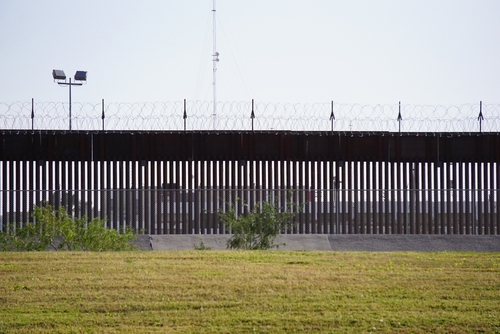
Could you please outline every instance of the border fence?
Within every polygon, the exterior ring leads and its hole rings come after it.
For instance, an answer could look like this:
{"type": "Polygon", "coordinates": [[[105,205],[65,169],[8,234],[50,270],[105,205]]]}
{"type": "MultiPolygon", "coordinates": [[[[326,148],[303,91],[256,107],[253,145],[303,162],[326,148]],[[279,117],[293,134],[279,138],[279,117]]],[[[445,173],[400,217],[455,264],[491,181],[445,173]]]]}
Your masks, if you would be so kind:
{"type": "Polygon", "coordinates": [[[235,203],[238,214],[243,214],[261,201],[273,201],[283,209],[291,202],[302,210],[296,212],[297,228],[281,232],[294,234],[315,233],[342,234],[500,234],[500,211],[497,204],[500,197],[500,135],[488,133],[455,134],[451,133],[416,133],[410,134],[349,132],[228,132],[206,131],[152,132],[20,131],[0,131],[0,210],[2,230],[22,225],[31,220],[30,213],[35,205],[46,202],[56,206],[64,205],[72,215],[105,218],[109,227],[119,229],[126,225],[141,233],[160,234],[181,234],[230,233],[218,219],[217,212],[227,208],[228,203],[235,203]]]}
{"type": "Polygon", "coordinates": [[[227,210],[228,205],[233,205],[238,215],[245,215],[253,206],[268,200],[283,210],[287,209],[295,213],[295,227],[280,231],[284,234],[462,234],[497,235],[500,228],[496,189],[471,190],[467,189],[439,190],[434,189],[418,190],[402,190],[386,189],[382,190],[318,189],[297,190],[273,189],[198,189],[186,190],[144,189],[115,189],[111,190],[78,190],[0,191],[2,231],[19,228],[31,220],[30,212],[35,204],[49,204],[56,209],[63,205],[73,217],[105,218],[108,228],[120,230],[127,226],[138,233],[159,234],[224,234],[232,232],[219,220],[218,212],[227,210]]]}

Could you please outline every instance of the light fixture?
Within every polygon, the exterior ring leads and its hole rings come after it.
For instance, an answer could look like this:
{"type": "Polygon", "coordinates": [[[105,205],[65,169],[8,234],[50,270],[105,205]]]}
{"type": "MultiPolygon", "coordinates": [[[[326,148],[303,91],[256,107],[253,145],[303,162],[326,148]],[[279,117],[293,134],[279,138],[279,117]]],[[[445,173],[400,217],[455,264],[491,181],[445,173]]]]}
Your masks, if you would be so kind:
{"type": "Polygon", "coordinates": [[[63,70],[56,70],[54,69],[52,73],[54,80],[66,80],[66,76],[63,70]]]}
{"type": "Polygon", "coordinates": [[[86,71],[76,71],[75,76],[74,74],[74,79],[77,81],[86,81],[87,73],[86,71]]]}
{"type": "Polygon", "coordinates": [[[64,70],[58,70],[54,69],[52,72],[53,79],[56,80],[59,85],[64,86],[69,86],[69,129],[71,132],[72,126],[71,122],[72,118],[71,112],[72,110],[72,103],[71,86],[80,86],[84,83],[81,82],[87,80],[87,71],[76,71],[74,76],[74,80],[80,82],[72,82],[71,78],[69,78],[69,82],[66,82],[66,76],[64,70]]]}

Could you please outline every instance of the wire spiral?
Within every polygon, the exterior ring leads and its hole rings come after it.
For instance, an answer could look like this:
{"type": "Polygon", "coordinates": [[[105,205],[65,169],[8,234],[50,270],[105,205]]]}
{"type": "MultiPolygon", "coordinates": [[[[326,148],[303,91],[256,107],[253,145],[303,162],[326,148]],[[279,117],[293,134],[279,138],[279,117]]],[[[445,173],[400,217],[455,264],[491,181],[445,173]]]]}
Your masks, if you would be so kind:
{"type": "MultiPolygon", "coordinates": [[[[326,131],[401,132],[455,132],[459,133],[480,132],[500,132],[500,104],[466,104],[458,106],[385,104],[376,105],[316,103],[297,104],[287,103],[255,103],[252,111],[252,102],[218,102],[215,124],[213,114],[213,102],[199,101],[187,101],[184,111],[184,101],[166,102],[126,103],[115,102],[109,103],[72,103],[72,130],[113,130],[136,131],[173,131],[188,130],[195,131],[214,130],[225,131],[247,131],[252,129],[264,131],[326,131]],[[253,110],[255,118],[250,118],[253,110]]],[[[69,104],[60,102],[28,102],[0,103],[0,130],[67,130],[69,121],[69,104]]]]}

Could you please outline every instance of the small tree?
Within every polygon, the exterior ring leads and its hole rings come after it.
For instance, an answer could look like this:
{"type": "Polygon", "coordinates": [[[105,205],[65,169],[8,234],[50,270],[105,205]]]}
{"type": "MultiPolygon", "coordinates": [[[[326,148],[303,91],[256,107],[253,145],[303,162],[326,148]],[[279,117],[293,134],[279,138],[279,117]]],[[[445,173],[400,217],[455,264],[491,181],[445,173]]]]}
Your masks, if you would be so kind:
{"type": "Polygon", "coordinates": [[[233,235],[227,242],[227,248],[234,249],[265,250],[273,248],[277,248],[281,245],[274,243],[276,237],[282,230],[289,229],[295,226],[294,217],[299,210],[295,204],[290,200],[285,207],[280,207],[277,200],[273,201],[258,202],[247,214],[237,214],[234,204],[228,202],[228,208],[225,212],[221,211],[218,212],[219,218],[226,226],[232,230],[233,235]]]}

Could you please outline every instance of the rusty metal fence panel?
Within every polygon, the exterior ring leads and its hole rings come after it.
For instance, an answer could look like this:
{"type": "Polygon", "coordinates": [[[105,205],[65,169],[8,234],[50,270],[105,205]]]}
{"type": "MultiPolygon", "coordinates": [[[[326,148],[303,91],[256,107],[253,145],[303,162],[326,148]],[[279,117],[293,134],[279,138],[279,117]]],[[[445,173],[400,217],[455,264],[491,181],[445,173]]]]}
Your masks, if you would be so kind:
{"type": "MultiPolygon", "coordinates": [[[[110,228],[133,227],[137,232],[154,234],[229,233],[218,219],[217,211],[226,209],[226,203],[240,201],[239,213],[245,214],[260,201],[270,198],[285,206],[290,190],[293,202],[304,205],[304,210],[297,214],[297,226],[282,233],[405,234],[498,234],[500,223],[499,197],[500,181],[500,145],[498,104],[483,108],[482,103],[465,108],[456,128],[450,128],[442,119],[457,114],[455,108],[401,106],[375,107],[369,114],[364,106],[335,106],[335,117],[322,117],[334,111],[318,105],[318,118],[307,118],[308,131],[295,131],[299,118],[296,110],[310,111],[310,107],[260,105],[272,118],[281,113],[286,121],[277,127],[261,116],[260,130],[214,131],[198,127],[167,126],[172,119],[182,119],[178,103],[159,108],[151,104],[152,110],[175,110],[166,118],[162,112],[146,118],[154,125],[149,129],[133,118],[133,128],[105,127],[77,126],[78,131],[52,130],[60,127],[34,126],[34,116],[30,128],[25,105],[7,105],[0,140],[0,230],[30,222],[33,207],[44,202],[66,206],[73,215],[105,218],[110,228]],[[358,118],[368,114],[380,118],[381,111],[395,116],[397,110],[408,116],[414,115],[415,127],[392,118],[391,125],[385,121],[374,128],[374,117],[358,118]],[[370,128],[351,126],[351,120],[358,120],[370,128]],[[426,124],[420,117],[425,114],[432,115],[426,124]]],[[[115,106],[116,116],[129,108],[143,110],[143,106],[115,106]]],[[[50,122],[50,115],[37,114],[36,119],[50,122]]],[[[88,114],[99,115],[91,105],[88,114]]],[[[234,106],[227,109],[233,115],[234,106]]]]}
{"type": "Polygon", "coordinates": [[[405,189],[363,190],[339,189],[245,189],[199,188],[190,190],[170,189],[42,190],[0,190],[1,231],[21,227],[32,220],[31,213],[34,206],[46,203],[55,208],[62,206],[74,217],[102,218],[108,227],[119,230],[127,226],[138,233],[155,234],[223,234],[232,232],[219,221],[218,212],[226,210],[231,202],[235,207],[238,215],[245,215],[258,203],[269,201],[284,209],[294,208],[296,226],[291,230],[283,229],[282,234],[493,234],[498,235],[500,230],[499,209],[497,203],[498,189],[471,190],[467,189],[439,190],[434,189],[418,190],[405,189]]]}
{"type": "Polygon", "coordinates": [[[405,162],[383,161],[277,160],[162,160],[67,161],[25,160],[0,160],[0,227],[2,231],[14,226],[21,226],[30,221],[34,206],[46,202],[56,207],[63,204],[76,218],[83,215],[105,219],[110,228],[118,229],[128,226],[141,233],[162,234],[187,234],[230,233],[218,218],[217,211],[227,209],[227,203],[237,203],[238,214],[245,214],[261,201],[274,200],[278,206],[285,208],[289,199],[304,209],[296,214],[297,226],[282,233],[306,234],[500,234],[500,211],[498,207],[500,196],[500,162],[451,162],[429,161],[405,162]]]}

